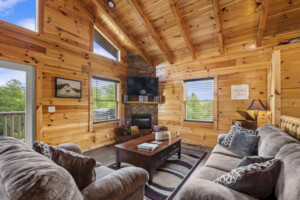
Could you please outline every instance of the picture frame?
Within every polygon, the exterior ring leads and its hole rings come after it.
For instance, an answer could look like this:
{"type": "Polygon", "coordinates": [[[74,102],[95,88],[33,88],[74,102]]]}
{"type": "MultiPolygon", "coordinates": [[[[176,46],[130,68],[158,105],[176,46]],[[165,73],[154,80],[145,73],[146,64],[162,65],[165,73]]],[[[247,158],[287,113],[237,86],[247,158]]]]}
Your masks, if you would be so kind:
{"type": "Polygon", "coordinates": [[[82,82],[80,81],[75,80],[67,79],[56,77],[55,80],[55,97],[60,98],[72,98],[81,99],[82,95],[82,82]]]}
{"type": "Polygon", "coordinates": [[[240,85],[231,85],[231,100],[248,100],[249,98],[249,85],[247,84],[242,84],[240,85]]]}

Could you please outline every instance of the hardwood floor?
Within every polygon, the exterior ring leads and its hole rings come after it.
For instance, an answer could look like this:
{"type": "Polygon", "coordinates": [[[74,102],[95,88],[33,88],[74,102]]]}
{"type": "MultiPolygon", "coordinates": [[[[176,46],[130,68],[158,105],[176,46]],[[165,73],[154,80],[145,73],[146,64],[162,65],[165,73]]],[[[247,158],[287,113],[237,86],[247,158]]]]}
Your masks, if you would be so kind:
{"type": "MultiPolygon", "coordinates": [[[[103,165],[106,166],[108,166],[115,163],[116,161],[116,155],[115,150],[116,152],[114,145],[110,145],[110,146],[103,147],[89,151],[84,153],[84,155],[91,157],[92,157],[103,165]]],[[[212,151],[213,148],[204,146],[193,145],[182,143],[182,148],[193,149],[195,150],[207,152],[207,154],[202,160],[195,170],[194,171],[189,178],[190,179],[197,175],[198,170],[205,164],[212,151]]],[[[177,194],[174,198],[174,200],[178,200],[179,198],[180,189],[177,194]]]]}

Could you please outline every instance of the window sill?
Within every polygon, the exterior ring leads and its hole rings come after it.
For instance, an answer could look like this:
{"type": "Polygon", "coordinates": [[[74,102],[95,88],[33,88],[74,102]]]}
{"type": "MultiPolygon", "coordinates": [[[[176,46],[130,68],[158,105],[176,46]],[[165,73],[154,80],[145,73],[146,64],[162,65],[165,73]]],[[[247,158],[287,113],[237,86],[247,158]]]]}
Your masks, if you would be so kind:
{"type": "Polygon", "coordinates": [[[93,131],[96,131],[100,129],[113,128],[119,127],[118,126],[120,119],[116,119],[118,120],[105,121],[101,122],[93,122],[93,131]]]}
{"type": "Polygon", "coordinates": [[[214,127],[214,122],[210,122],[198,121],[194,121],[184,120],[183,125],[185,127],[200,128],[208,128],[213,129],[214,127]]]}

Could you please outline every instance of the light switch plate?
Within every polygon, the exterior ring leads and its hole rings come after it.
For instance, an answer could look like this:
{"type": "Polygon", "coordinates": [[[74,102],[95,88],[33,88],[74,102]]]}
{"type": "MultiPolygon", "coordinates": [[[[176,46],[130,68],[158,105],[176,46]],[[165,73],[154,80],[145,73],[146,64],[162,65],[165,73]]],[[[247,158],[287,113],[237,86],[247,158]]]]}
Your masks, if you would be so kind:
{"type": "Polygon", "coordinates": [[[49,106],[48,108],[48,112],[51,113],[55,112],[55,106],[49,106]]]}

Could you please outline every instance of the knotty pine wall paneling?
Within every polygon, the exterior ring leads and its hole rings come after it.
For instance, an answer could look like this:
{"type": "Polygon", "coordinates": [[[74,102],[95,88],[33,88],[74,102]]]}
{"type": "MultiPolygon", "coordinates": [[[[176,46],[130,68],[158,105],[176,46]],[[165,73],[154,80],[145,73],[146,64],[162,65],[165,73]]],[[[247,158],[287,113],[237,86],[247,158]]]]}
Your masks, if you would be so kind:
{"type": "MultiPolygon", "coordinates": [[[[16,26],[0,20],[0,59],[15,62],[36,66],[36,103],[37,123],[36,121],[37,133],[36,138],[49,144],[56,145],[63,143],[72,142],[78,144],[84,151],[108,144],[114,143],[114,138],[116,123],[104,125],[95,129],[90,133],[89,128],[89,89],[90,73],[103,77],[121,79],[122,94],[124,92],[125,78],[127,74],[127,64],[123,62],[116,62],[93,53],[89,51],[92,38],[90,31],[94,27],[90,25],[93,21],[83,8],[74,0],[44,0],[39,6],[40,19],[39,24],[39,32],[37,33],[16,26]],[[55,77],[77,80],[82,82],[82,99],[60,98],[55,98],[55,77]],[[48,106],[56,106],[56,113],[48,113],[48,106]],[[110,135],[110,138],[105,138],[106,133],[110,135]]],[[[123,120],[124,110],[124,106],[121,106],[121,121],[123,120]]]]}
{"type": "MultiPolygon", "coordinates": [[[[165,103],[158,106],[158,116],[159,124],[165,126],[175,137],[177,131],[180,131],[180,136],[183,142],[192,144],[214,146],[217,142],[217,136],[221,133],[227,133],[230,129],[233,119],[241,119],[236,110],[246,110],[253,98],[259,98],[267,107],[267,70],[272,54],[274,46],[280,41],[287,41],[287,39],[300,35],[298,32],[266,38],[263,42],[265,44],[264,48],[255,48],[245,45],[230,46],[225,55],[203,55],[193,62],[183,62],[178,64],[168,65],[161,65],[157,67],[156,73],[159,78],[160,93],[165,97],[165,103]],[[194,123],[194,125],[184,123],[184,117],[183,80],[200,78],[213,77],[217,78],[217,113],[215,123],[217,123],[213,128],[194,123]],[[231,85],[237,85],[239,84],[249,84],[249,100],[231,100],[231,85]]],[[[286,113],[294,108],[298,110],[298,100],[289,98],[292,95],[297,91],[297,79],[295,79],[297,67],[295,67],[299,61],[294,54],[287,51],[284,57],[289,58],[289,62],[283,68],[294,69],[287,72],[283,70],[282,73],[286,77],[291,77],[283,79],[283,85],[291,88],[286,88],[284,92],[286,96],[283,104],[286,108],[286,113]]],[[[269,111],[259,111],[258,122],[258,126],[263,124],[269,122],[269,111]]],[[[247,111],[253,116],[253,111],[247,111]]]]}

